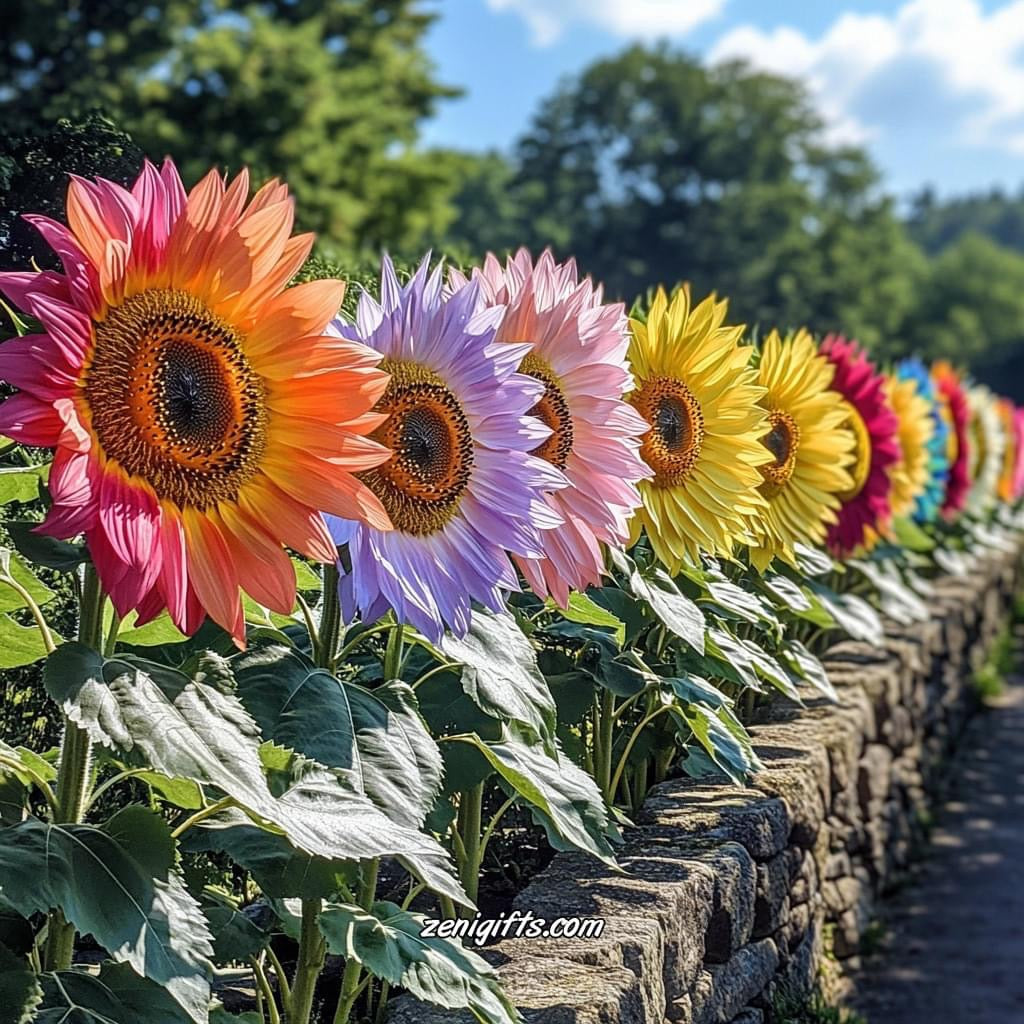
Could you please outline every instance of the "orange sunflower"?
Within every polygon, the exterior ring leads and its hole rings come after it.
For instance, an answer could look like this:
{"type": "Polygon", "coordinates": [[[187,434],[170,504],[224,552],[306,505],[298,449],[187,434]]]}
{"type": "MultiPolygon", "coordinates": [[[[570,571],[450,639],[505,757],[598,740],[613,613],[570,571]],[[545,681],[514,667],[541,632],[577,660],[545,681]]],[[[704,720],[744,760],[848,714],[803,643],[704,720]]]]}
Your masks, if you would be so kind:
{"type": "Polygon", "coordinates": [[[166,609],[183,632],[194,633],[206,614],[244,643],[241,589],[270,609],[287,614],[295,603],[295,574],[284,545],[327,563],[337,555],[320,510],[390,529],[389,516],[371,490],[354,476],[387,460],[389,451],[366,437],[384,418],[370,411],[389,383],[377,353],[354,341],[323,334],[343,298],[344,283],[326,280],[286,287],[311,250],[312,235],[292,236],[293,202],[285,185],[271,180],[247,203],[250,182],[244,170],[229,185],[213,170],[187,196],[174,164],[167,160],[159,171],[148,162],[130,191],[108,181],[73,178],[67,196],[67,227],[42,216],[28,217],[59,256],[65,272],[0,274],[0,291],[42,323],[44,331],[0,345],[0,377],[21,390],[0,407],[0,431],[27,444],[56,448],[48,486],[54,503],[40,531],[65,539],[84,533],[102,585],[121,616],[134,609],[143,623],[166,609]]]}

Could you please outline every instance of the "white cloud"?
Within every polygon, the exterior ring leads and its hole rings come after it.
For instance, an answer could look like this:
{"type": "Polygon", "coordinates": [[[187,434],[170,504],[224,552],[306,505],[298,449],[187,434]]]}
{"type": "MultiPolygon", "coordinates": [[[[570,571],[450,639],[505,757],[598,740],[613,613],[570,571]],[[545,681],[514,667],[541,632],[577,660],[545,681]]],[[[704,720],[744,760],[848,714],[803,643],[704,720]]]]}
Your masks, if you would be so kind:
{"type": "Polygon", "coordinates": [[[910,0],[890,15],[842,14],[816,39],[788,26],[765,31],[747,24],[728,31],[710,50],[711,61],[740,57],[765,70],[806,78],[835,140],[864,142],[901,130],[920,130],[926,122],[952,144],[995,147],[1015,154],[1024,154],[1024,0],[1014,0],[986,14],[977,0],[910,0]]]}
{"type": "Polygon", "coordinates": [[[497,12],[509,11],[518,14],[529,27],[534,45],[550,46],[574,25],[588,25],[602,29],[618,37],[637,39],[683,36],[699,25],[719,16],[728,0],[486,0],[488,7],[497,12]]]}

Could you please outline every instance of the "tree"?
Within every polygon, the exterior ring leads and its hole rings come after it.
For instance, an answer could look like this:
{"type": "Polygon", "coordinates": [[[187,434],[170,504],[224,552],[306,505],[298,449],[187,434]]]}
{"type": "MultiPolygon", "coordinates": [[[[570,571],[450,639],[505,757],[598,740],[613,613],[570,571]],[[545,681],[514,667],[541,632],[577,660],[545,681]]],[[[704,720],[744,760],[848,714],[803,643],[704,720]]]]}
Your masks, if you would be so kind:
{"type": "MultiPolygon", "coordinates": [[[[830,148],[822,144],[822,125],[801,84],[733,63],[710,68],[664,46],[651,49],[635,46],[612,59],[598,61],[547,99],[516,148],[509,190],[517,205],[525,242],[576,255],[584,269],[606,281],[611,292],[628,300],[652,283],[689,279],[699,294],[714,289],[732,298],[734,317],[763,325],[808,323],[817,328],[854,327],[876,344],[900,325],[918,262],[866,157],[859,150],[830,148]]],[[[494,189],[461,191],[459,227],[470,231],[479,224],[476,246],[504,245],[503,218],[489,219],[494,189]]]]}
{"type": "Polygon", "coordinates": [[[1024,256],[977,234],[966,234],[943,250],[932,262],[908,317],[905,335],[910,346],[930,358],[945,357],[966,365],[981,378],[991,381],[1002,393],[1016,391],[1019,398],[1024,397],[1024,388],[1013,383],[1020,380],[1020,364],[1024,357],[1024,256]]]}
{"type": "Polygon", "coordinates": [[[440,99],[457,93],[437,82],[421,41],[435,15],[422,10],[421,0],[261,0],[122,0],[68,5],[59,0],[18,0],[5,6],[5,35],[0,50],[0,121],[7,132],[94,107],[105,109],[153,158],[173,153],[187,180],[195,180],[212,164],[235,169],[246,163],[260,177],[285,174],[297,197],[300,223],[351,249],[389,245],[400,249],[417,245],[423,235],[438,235],[451,215],[446,196],[451,187],[443,163],[415,149],[418,127],[440,99]]]}

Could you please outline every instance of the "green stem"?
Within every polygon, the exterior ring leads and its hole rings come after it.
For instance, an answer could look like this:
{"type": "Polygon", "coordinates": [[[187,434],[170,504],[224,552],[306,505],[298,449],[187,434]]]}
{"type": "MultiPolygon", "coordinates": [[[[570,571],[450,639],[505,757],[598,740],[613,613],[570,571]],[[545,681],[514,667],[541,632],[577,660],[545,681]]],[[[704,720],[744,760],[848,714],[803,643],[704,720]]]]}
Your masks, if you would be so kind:
{"type": "MultiPolygon", "coordinates": [[[[481,842],[484,781],[459,794],[458,832],[462,841],[462,848],[459,860],[459,871],[464,890],[472,901],[476,903],[479,881],[479,872],[482,853],[481,842]]],[[[464,917],[472,917],[472,911],[468,907],[462,908],[464,917]]]]}
{"type": "MultiPolygon", "coordinates": [[[[288,1007],[288,1024],[308,1024],[317,980],[326,960],[326,945],[317,923],[323,905],[320,898],[301,900],[301,925],[296,966],[288,1007]]],[[[332,563],[324,567],[321,615],[314,648],[317,666],[333,674],[341,631],[341,613],[338,589],[339,579],[337,565],[332,563]]]]}
{"type": "Polygon", "coordinates": [[[261,960],[255,957],[250,957],[250,961],[258,986],[259,990],[268,1009],[270,1024],[280,1024],[280,1016],[277,1003],[261,960]]]}
{"type": "Polygon", "coordinates": [[[645,717],[634,729],[626,745],[610,784],[610,793],[614,794],[618,787],[621,778],[626,766],[630,752],[645,727],[658,716],[672,710],[672,705],[662,705],[645,717]]]}
{"type": "Polygon", "coordinates": [[[615,701],[614,693],[603,688],[599,698],[597,726],[600,734],[599,748],[601,752],[601,760],[597,766],[601,774],[598,780],[606,800],[610,804],[613,800],[616,782],[612,782],[612,767],[614,747],[615,701]]]}
{"type": "Polygon", "coordinates": [[[340,660],[348,656],[353,650],[365,640],[375,635],[391,630],[394,626],[390,623],[384,623],[364,630],[351,640],[345,643],[339,654],[340,660]]]}
{"type": "Polygon", "coordinates": [[[121,622],[121,618],[115,610],[112,610],[112,615],[111,622],[104,645],[103,651],[104,657],[110,657],[114,654],[121,622]]]}
{"type": "Polygon", "coordinates": [[[337,566],[332,563],[324,567],[322,609],[319,630],[319,638],[317,656],[317,664],[331,673],[334,669],[341,629],[341,613],[338,589],[339,579],[337,566]]]}
{"type": "MultiPolygon", "coordinates": [[[[58,810],[54,817],[55,823],[69,824],[81,822],[89,797],[89,782],[91,771],[91,742],[87,733],[64,715],[64,728],[55,793],[58,810]]],[[[87,563],[80,609],[79,641],[95,650],[99,650],[102,642],[102,627],[104,596],[94,567],[87,563]]],[[[73,955],[75,934],[74,926],[67,922],[59,909],[53,909],[49,914],[47,947],[45,960],[49,970],[61,970],[70,967],[73,955]]]]}
{"type": "Polygon", "coordinates": [[[319,630],[317,629],[311,609],[307,601],[303,598],[301,594],[296,593],[296,602],[302,615],[310,640],[313,659],[316,664],[320,661],[319,645],[319,630]]]}
{"type": "Polygon", "coordinates": [[[403,623],[398,622],[394,626],[388,636],[383,668],[385,681],[401,678],[401,667],[404,654],[404,633],[405,627],[403,623]]]}
{"type": "Polygon", "coordinates": [[[320,932],[318,921],[321,905],[321,900],[302,900],[300,936],[295,974],[292,985],[291,997],[287,1015],[289,1024],[309,1024],[317,980],[325,962],[326,954],[326,944],[320,932]]]}
{"type": "Polygon", "coordinates": [[[479,851],[478,855],[481,865],[489,842],[499,821],[510,808],[515,804],[517,797],[513,796],[507,799],[493,815],[483,833],[480,843],[479,851]]]}
{"type": "MultiPolygon", "coordinates": [[[[360,983],[362,972],[362,966],[354,957],[350,957],[346,963],[342,979],[339,1001],[333,1020],[333,1024],[346,1024],[350,1018],[355,1002],[363,987],[360,983]]],[[[379,862],[376,858],[364,864],[358,904],[365,910],[370,911],[375,900],[379,862]]]]}
{"type": "Polygon", "coordinates": [[[225,797],[198,811],[189,817],[172,831],[172,838],[177,839],[189,829],[204,820],[215,815],[224,809],[233,805],[234,801],[232,797],[225,797]]]}
{"type": "Polygon", "coordinates": [[[265,948],[265,952],[274,970],[282,1000],[286,1007],[289,1005],[291,997],[291,988],[284,970],[282,964],[270,945],[265,948]]]}

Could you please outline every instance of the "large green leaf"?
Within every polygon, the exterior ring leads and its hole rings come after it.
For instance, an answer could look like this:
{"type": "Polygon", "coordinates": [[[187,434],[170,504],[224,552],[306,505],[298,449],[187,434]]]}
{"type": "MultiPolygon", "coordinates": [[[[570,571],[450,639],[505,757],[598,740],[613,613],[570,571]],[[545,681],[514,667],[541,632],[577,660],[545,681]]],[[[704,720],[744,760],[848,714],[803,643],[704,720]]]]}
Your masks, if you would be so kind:
{"type": "Polygon", "coordinates": [[[673,580],[661,568],[653,567],[644,572],[634,568],[629,578],[629,585],[634,595],[646,602],[655,616],[672,632],[700,653],[704,651],[705,633],[705,619],[698,605],[681,592],[673,580]]]}
{"type": "Polygon", "coordinates": [[[213,940],[213,957],[220,964],[247,960],[250,956],[256,956],[269,942],[270,934],[259,926],[251,917],[225,899],[220,899],[209,893],[204,893],[201,901],[202,911],[207,921],[213,940]]]}
{"type": "Polygon", "coordinates": [[[232,662],[239,698],[259,725],[264,736],[325,765],[350,772],[355,790],[364,793],[393,820],[414,829],[420,827],[441,785],[441,759],[437,746],[420,718],[412,689],[398,680],[390,681],[370,691],[350,683],[343,683],[292,649],[277,646],[240,654],[232,662]]]}
{"type": "Polygon", "coordinates": [[[595,782],[559,750],[553,756],[542,746],[506,729],[500,741],[484,741],[474,735],[459,737],[460,741],[475,746],[490,764],[506,787],[530,806],[536,820],[543,826],[552,846],[558,850],[577,849],[584,850],[610,863],[615,863],[608,837],[611,830],[606,806],[595,782]]]}
{"type": "Polygon", "coordinates": [[[44,482],[48,475],[49,465],[44,466],[14,467],[0,467],[0,506],[13,502],[29,503],[37,499],[40,492],[40,484],[44,482]]]}
{"type": "Polygon", "coordinates": [[[4,525],[16,549],[31,563],[40,565],[62,572],[72,572],[89,559],[85,546],[61,541],[47,535],[34,532],[39,523],[32,521],[6,521],[4,525]]]}
{"type": "MultiPolygon", "coordinates": [[[[21,625],[5,613],[0,613],[0,669],[8,669],[31,664],[46,657],[48,652],[41,633],[35,625],[27,626],[21,625]]],[[[56,643],[62,639],[50,630],[56,643]]],[[[5,589],[0,583],[0,589],[5,589]]]]}
{"type": "Polygon", "coordinates": [[[626,624],[610,611],[598,604],[585,594],[575,591],[570,594],[567,608],[561,609],[549,598],[548,607],[552,608],[567,620],[583,624],[600,626],[610,628],[620,648],[625,642],[626,632],[626,624]]]}
{"type": "Polygon", "coordinates": [[[308,773],[279,798],[270,791],[260,756],[262,738],[257,727],[235,695],[169,668],[125,657],[104,659],[83,645],[69,642],[58,649],[47,661],[43,677],[48,691],[71,719],[87,731],[95,742],[117,748],[131,762],[174,778],[183,778],[219,789],[260,824],[281,830],[298,849],[329,859],[364,859],[383,856],[404,857],[435,885],[446,884],[453,898],[465,899],[445,869],[449,859],[435,839],[393,821],[364,796],[327,771],[308,773]]]}
{"type": "Polygon", "coordinates": [[[499,987],[498,979],[488,962],[456,941],[423,934],[425,919],[386,901],[377,901],[369,911],[350,904],[329,904],[321,913],[319,922],[330,952],[355,959],[376,977],[403,988],[419,999],[449,1009],[468,1009],[483,1024],[517,1024],[520,1016],[499,987]]]}
{"type": "Polygon", "coordinates": [[[823,665],[820,660],[805,647],[800,641],[789,639],[784,644],[780,652],[781,656],[790,666],[796,674],[825,696],[834,701],[838,701],[838,696],[828,677],[823,665]]]}
{"type": "Polygon", "coordinates": [[[0,612],[6,612],[21,608],[27,607],[25,597],[13,586],[6,582],[9,580],[28,595],[35,604],[41,606],[52,600],[54,592],[37,578],[18,555],[7,548],[0,548],[0,612]]]}
{"type": "Polygon", "coordinates": [[[473,610],[470,629],[463,639],[446,633],[440,645],[445,656],[462,664],[461,681],[466,692],[484,712],[504,722],[514,723],[531,732],[549,747],[553,746],[556,727],[556,706],[537,663],[536,653],[511,616],[473,610]]]}
{"type": "Polygon", "coordinates": [[[212,951],[209,933],[199,907],[159,851],[166,850],[168,828],[158,814],[135,815],[131,847],[126,847],[123,832],[116,837],[101,829],[85,825],[54,825],[31,818],[0,832],[0,893],[23,915],[59,908],[81,933],[90,933],[116,960],[128,962],[137,972],[165,987],[194,1022],[205,1022],[209,993],[209,957],[212,951]],[[153,867],[163,867],[162,873],[153,873],[153,867]]]}
{"type": "Polygon", "coordinates": [[[724,624],[709,626],[708,633],[709,650],[731,665],[746,685],[754,689],[761,689],[760,680],[765,680],[792,699],[799,701],[799,694],[783,666],[754,640],[735,636],[724,624]]]}
{"type": "Polygon", "coordinates": [[[0,1024],[28,1024],[41,1000],[43,993],[37,977],[24,959],[16,955],[0,942],[0,1024]]]}
{"type": "Polygon", "coordinates": [[[752,747],[749,736],[743,726],[726,706],[713,709],[698,703],[677,707],[674,712],[685,733],[689,729],[715,765],[738,785],[745,785],[750,773],[759,769],[761,765],[752,747]]]}
{"type": "Polygon", "coordinates": [[[860,596],[848,593],[841,594],[817,580],[809,580],[807,586],[815,595],[839,627],[853,639],[876,645],[882,642],[884,631],[878,613],[860,596]]]}
{"type": "Polygon", "coordinates": [[[158,1024],[187,1024],[191,1019],[168,996],[166,991],[151,980],[136,974],[128,965],[105,962],[101,967],[98,976],[78,969],[65,970],[40,975],[44,995],[41,1009],[32,1024],[158,1024]]]}

